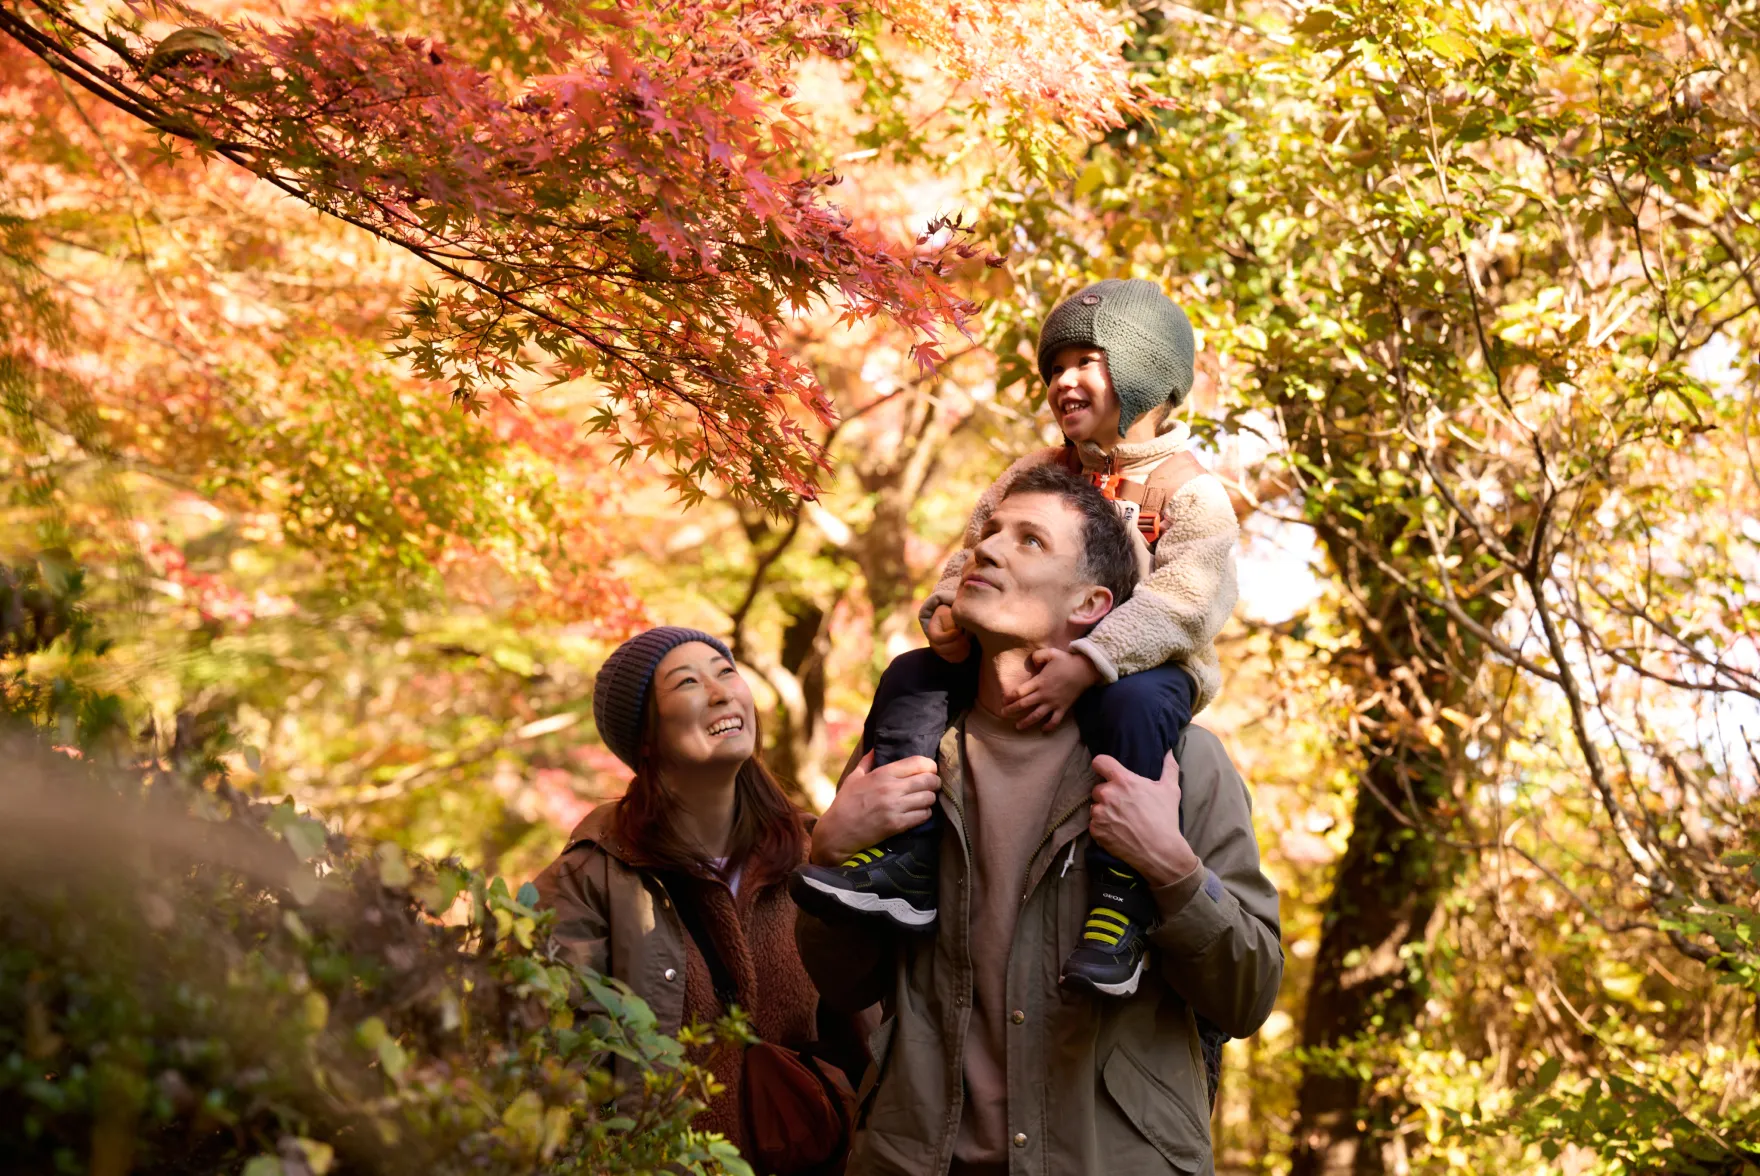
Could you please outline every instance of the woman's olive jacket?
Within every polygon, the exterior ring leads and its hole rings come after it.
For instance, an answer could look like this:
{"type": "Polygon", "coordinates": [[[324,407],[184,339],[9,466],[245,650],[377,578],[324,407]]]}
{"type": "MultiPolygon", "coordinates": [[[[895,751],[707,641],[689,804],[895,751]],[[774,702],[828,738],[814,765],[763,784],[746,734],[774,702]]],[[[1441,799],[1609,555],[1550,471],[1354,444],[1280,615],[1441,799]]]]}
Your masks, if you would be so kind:
{"type": "MultiPolygon", "coordinates": [[[[1124,999],[1065,992],[1058,984],[1061,963],[1075,946],[1086,916],[1089,789],[1096,783],[1087,750],[1079,745],[1064,766],[1044,838],[1031,861],[1008,970],[1007,1104],[1010,1176],[1213,1174],[1206,1082],[1194,1014],[1201,1014],[1233,1037],[1253,1034],[1273,1009],[1282,973],[1277,893],[1260,868],[1247,791],[1216,736],[1191,726],[1178,749],[1184,832],[1204,868],[1155,894],[1162,918],[1151,936],[1151,965],[1136,993],[1124,999]]],[[[877,1066],[864,1086],[863,1119],[847,1169],[848,1176],[914,1175],[948,1171],[962,1109],[963,1050],[974,993],[968,930],[972,899],[962,740],[957,725],[941,742],[941,807],[948,824],[941,843],[938,928],[933,936],[890,935],[865,924],[830,924],[803,915],[796,925],[802,959],[824,997],[853,1010],[881,1000],[887,1015],[869,1041],[877,1066]]]]}
{"type": "MultiPolygon", "coordinates": [[[[795,909],[780,878],[747,878],[736,898],[719,880],[660,873],[640,865],[641,859],[617,835],[614,804],[604,804],[579,822],[562,854],[535,879],[542,907],[557,913],[550,944],[559,959],[622,980],[652,1008],[660,1032],[673,1037],[690,1022],[710,1024],[724,1011],[715,993],[712,975],[676,906],[679,901],[694,901],[736,990],[735,997],[761,1039],[797,1049],[817,1039],[819,998],[799,959],[794,940],[795,909]]],[[[692,1056],[711,1070],[724,1088],[694,1126],[720,1132],[744,1148],[744,1126],[738,1108],[742,1075],[737,1047],[720,1045],[692,1056]]],[[[613,1059],[613,1075],[640,1090],[640,1077],[621,1059],[613,1059]]]]}

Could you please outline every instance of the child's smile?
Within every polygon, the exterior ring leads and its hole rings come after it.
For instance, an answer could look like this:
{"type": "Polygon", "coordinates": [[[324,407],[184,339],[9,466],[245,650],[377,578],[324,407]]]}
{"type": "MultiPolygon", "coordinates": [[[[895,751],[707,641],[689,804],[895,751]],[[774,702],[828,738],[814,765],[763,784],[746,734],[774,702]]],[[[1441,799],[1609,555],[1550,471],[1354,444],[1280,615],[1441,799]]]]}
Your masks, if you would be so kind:
{"type": "Polygon", "coordinates": [[[1104,351],[1094,347],[1066,347],[1059,352],[1050,366],[1048,400],[1061,432],[1072,442],[1097,441],[1110,432],[1116,435],[1119,416],[1119,402],[1112,383],[1104,351]]]}

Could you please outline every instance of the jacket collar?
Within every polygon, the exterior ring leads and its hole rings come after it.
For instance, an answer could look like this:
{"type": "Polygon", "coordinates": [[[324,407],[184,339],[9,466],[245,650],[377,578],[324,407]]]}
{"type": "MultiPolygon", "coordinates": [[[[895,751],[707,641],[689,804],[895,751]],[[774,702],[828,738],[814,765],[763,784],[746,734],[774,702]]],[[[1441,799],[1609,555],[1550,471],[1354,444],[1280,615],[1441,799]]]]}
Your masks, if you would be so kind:
{"type": "Polygon", "coordinates": [[[570,834],[567,849],[584,844],[593,844],[628,867],[636,864],[632,854],[617,833],[615,817],[618,801],[613,800],[600,803],[582,818],[570,834]]]}
{"type": "MultiPolygon", "coordinates": [[[[1091,766],[1093,755],[1079,740],[1067,756],[1052,794],[1048,818],[1061,824],[1080,809],[1098,779],[1091,766]]],[[[944,734],[938,750],[943,795],[953,806],[963,826],[965,812],[967,768],[964,755],[965,713],[961,713],[944,734]]]]}
{"type": "MultiPolygon", "coordinates": [[[[1168,457],[1188,447],[1191,442],[1190,429],[1184,421],[1173,420],[1166,423],[1158,435],[1148,440],[1135,442],[1121,441],[1111,450],[1112,472],[1127,477],[1141,477],[1168,457]]],[[[1105,468],[1108,455],[1092,442],[1085,442],[1076,447],[1084,470],[1095,471],[1105,468]]]]}
{"type": "MultiPolygon", "coordinates": [[[[604,801],[586,814],[570,833],[565,851],[581,845],[593,845],[626,867],[634,869],[654,868],[655,864],[638,852],[623,839],[618,831],[616,817],[618,801],[604,801]]],[[[817,819],[815,815],[807,814],[803,822],[809,840],[817,819]]]]}

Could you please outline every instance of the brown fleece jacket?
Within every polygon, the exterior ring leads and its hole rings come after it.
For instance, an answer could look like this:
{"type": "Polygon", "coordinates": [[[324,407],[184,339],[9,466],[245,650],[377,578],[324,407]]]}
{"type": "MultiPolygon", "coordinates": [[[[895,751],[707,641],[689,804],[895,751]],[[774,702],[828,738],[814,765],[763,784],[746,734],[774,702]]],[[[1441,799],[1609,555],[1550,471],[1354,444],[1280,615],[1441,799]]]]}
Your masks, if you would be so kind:
{"type": "MultiPolygon", "coordinates": [[[[672,876],[676,902],[695,902],[736,989],[736,1003],[746,1012],[752,1028],[763,1040],[797,1049],[815,1039],[818,995],[800,962],[794,941],[795,906],[777,883],[743,889],[735,897],[721,881],[672,876]]],[[[741,1114],[742,1049],[734,1043],[721,1043],[690,1051],[691,1060],[708,1067],[725,1089],[693,1124],[700,1129],[718,1131],[746,1150],[745,1128],[741,1114]]],[[[694,941],[686,937],[685,1023],[713,1024],[726,1011],[714,991],[712,973],[694,941]]]]}

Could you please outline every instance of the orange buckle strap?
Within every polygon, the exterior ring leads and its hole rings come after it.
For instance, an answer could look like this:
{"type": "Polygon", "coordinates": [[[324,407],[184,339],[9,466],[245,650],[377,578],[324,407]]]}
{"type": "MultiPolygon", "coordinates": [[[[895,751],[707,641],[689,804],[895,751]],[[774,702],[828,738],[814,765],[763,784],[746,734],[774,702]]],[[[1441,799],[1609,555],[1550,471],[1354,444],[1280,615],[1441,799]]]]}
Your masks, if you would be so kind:
{"type": "Polygon", "coordinates": [[[1128,504],[1127,509],[1121,511],[1143,536],[1146,544],[1152,548],[1162,533],[1162,518],[1160,510],[1144,510],[1141,498],[1147,488],[1120,475],[1092,472],[1087,475],[1089,479],[1109,501],[1128,504]],[[1138,493],[1134,495],[1125,493],[1126,487],[1133,487],[1138,493]]]}

